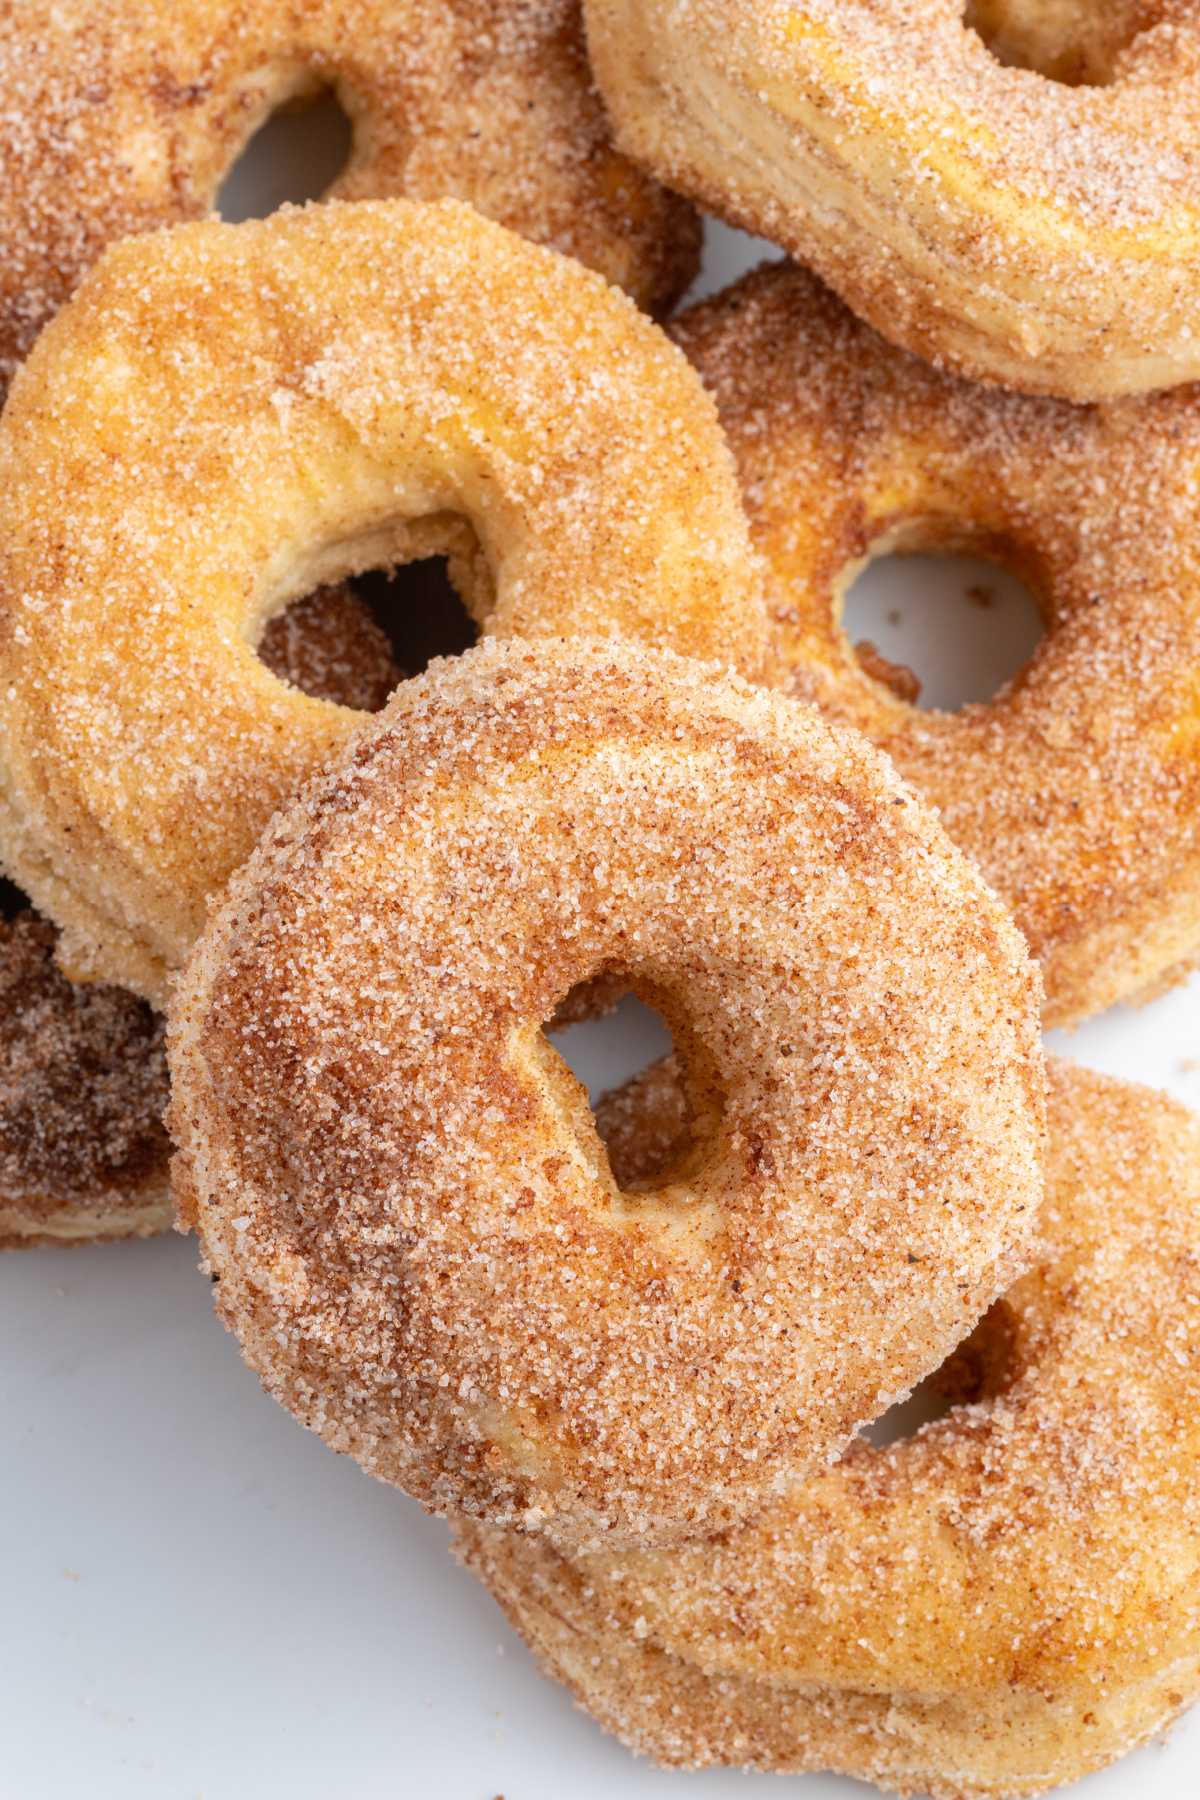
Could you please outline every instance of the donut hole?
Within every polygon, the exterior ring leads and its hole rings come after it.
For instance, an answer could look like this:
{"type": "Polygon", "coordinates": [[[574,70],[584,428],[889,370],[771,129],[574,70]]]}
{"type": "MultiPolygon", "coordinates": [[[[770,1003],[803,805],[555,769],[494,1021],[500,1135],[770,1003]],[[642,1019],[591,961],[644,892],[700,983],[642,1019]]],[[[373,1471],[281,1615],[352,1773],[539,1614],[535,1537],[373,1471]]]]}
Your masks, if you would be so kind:
{"type": "MultiPolygon", "coordinates": [[[[587,1091],[592,1110],[585,1119],[576,1112],[570,1120],[586,1156],[595,1161],[598,1145],[603,1147],[614,1184],[623,1193],[633,1197],[657,1194],[674,1181],[695,1177],[705,1164],[723,1112],[723,1099],[707,1054],[676,1000],[666,998],[666,1010],[675,1015],[675,1029],[652,1001],[629,991],[629,976],[601,975],[575,989],[560,1004],[545,1030],[553,1032],[560,1059],[587,1091]]],[[[556,1055],[546,1044],[547,1057],[556,1055]]]]}
{"type": "Polygon", "coordinates": [[[962,20],[1002,66],[1030,70],[1054,82],[1071,86],[1106,86],[1119,77],[1122,56],[1135,39],[1165,16],[1163,0],[1036,0],[967,0],[962,20]]]}
{"type": "Polygon", "coordinates": [[[323,585],[296,599],[268,622],[256,648],[259,658],[274,675],[312,697],[366,712],[380,711],[405,672],[396,661],[390,640],[350,581],[323,585]]]}
{"type": "Polygon", "coordinates": [[[220,185],[214,205],[225,221],[232,223],[265,218],[286,203],[302,204],[322,197],[344,172],[353,151],[354,125],[335,93],[327,87],[293,94],[273,111],[251,137],[220,185]]]}
{"type": "Polygon", "coordinates": [[[609,1090],[619,1087],[674,1050],[672,1034],[662,1014],[630,992],[626,977],[604,974],[572,990],[559,1005],[546,1029],[554,1034],[554,1047],[586,1090],[592,1103],[609,1090]]]}
{"type": "Polygon", "coordinates": [[[996,1300],[968,1335],[933,1373],[915,1387],[910,1395],[860,1431],[859,1436],[878,1450],[916,1435],[923,1427],[944,1417],[957,1406],[977,1404],[1004,1393],[1017,1375],[1017,1319],[1013,1307],[1004,1299],[996,1300]]]}
{"type": "Polygon", "coordinates": [[[420,673],[434,657],[458,655],[477,641],[478,629],[450,578],[450,557],[437,556],[320,585],[294,600],[268,621],[256,645],[258,657],[275,675],[312,697],[370,713],[381,709],[402,678],[420,673]]]}
{"type": "Polygon", "coordinates": [[[20,888],[12,881],[0,875],[0,919],[9,923],[22,913],[31,909],[32,903],[20,888]]]}
{"type": "Polygon", "coordinates": [[[422,672],[433,658],[456,656],[476,644],[479,629],[451,578],[449,557],[437,556],[415,561],[387,571],[372,571],[352,579],[350,586],[370,609],[375,622],[387,637],[397,664],[411,677],[422,672]]]}
{"type": "Polygon", "coordinates": [[[1024,667],[1045,635],[1045,621],[1037,600],[1021,580],[994,560],[927,549],[916,555],[893,544],[852,575],[840,603],[840,625],[863,673],[898,699],[924,710],[954,711],[964,705],[989,701],[1024,667]]]}

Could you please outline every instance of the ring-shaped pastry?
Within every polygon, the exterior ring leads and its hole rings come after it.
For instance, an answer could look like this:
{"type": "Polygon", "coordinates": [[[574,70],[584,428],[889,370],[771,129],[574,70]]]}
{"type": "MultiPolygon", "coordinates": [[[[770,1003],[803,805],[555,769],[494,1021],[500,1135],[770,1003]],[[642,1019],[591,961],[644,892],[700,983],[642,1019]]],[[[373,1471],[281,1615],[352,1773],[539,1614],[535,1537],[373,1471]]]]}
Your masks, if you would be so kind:
{"type": "Polygon", "coordinates": [[[220,1309],[267,1388],[327,1441],[428,1504],[548,1532],[559,1541],[671,1542],[744,1516],[787,1480],[836,1454],[857,1425],[936,1363],[1010,1277],[1041,1194],[1041,1063],[1036,972],[1007,913],[875,750],[788,701],[666,652],[567,641],[483,645],[399,688],[384,712],[269,830],[213,915],[181,981],[171,1013],[172,1118],[181,1216],[199,1230],[220,1309]],[[589,976],[614,972],[664,1013],[684,1057],[689,1140],[656,1185],[623,1192],[612,1179],[582,1091],[541,1032],[561,997],[589,976]]]}
{"type": "MultiPolygon", "coordinates": [[[[143,1000],[114,985],[70,982],[53,963],[57,933],[47,921],[27,910],[0,924],[0,1249],[105,1241],[166,1231],[175,1222],[169,1189],[170,1143],[161,1119],[169,1096],[162,1021],[143,1000]]],[[[401,677],[386,638],[359,597],[342,588],[326,588],[299,600],[272,620],[259,644],[259,656],[278,677],[312,695],[367,711],[378,711],[401,677]]]]}
{"type": "Polygon", "coordinates": [[[577,0],[281,0],[98,0],[64,7],[55,0],[8,0],[0,9],[0,60],[7,98],[1,135],[4,175],[0,196],[0,383],[5,386],[41,328],[108,244],[136,232],[199,219],[214,208],[222,181],[255,131],[280,106],[332,88],[353,122],[354,144],[348,168],[329,192],[341,199],[459,199],[522,235],[580,258],[653,312],[665,312],[690,282],[699,258],[699,226],[690,205],[660,188],[616,152],[589,73],[577,0]]]}
{"type": "Polygon", "coordinates": [[[54,965],[55,930],[28,910],[10,922],[0,921],[0,1249],[79,1243],[153,1234],[170,1228],[174,1217],[169,1190],[170,1144],[161,1119],[169,1097],[163,1023],[145,1002],[115,985],[71,984],[54,965]]]}
{"type": "Polygon", "coordinates": [[[566,1682],[591,1714],[633,1748],[668,1766],[740,1765],[783,1772],[832,1769],[904,1794],[916,1791],[942,1800],[1038,1794],[1097,1769],[1151,1736],[1200,1693],[1200,1124],[1184,1107],[1155,1092],[1053,1061],[1049,1066],[1047,1185],[1038,1258],[941,1372],[944,1389],[960,1403],[914,1436],[879,1450],[859,1439],[840,1463],[772,1503],[746,1528],[666,1554],[565,1555],[547,1543],[463,1521],[455,1528],[467,1564],[490,1588],[550,1673],[566,1682]]]}
{"type": "Polygon", "coordinates": [[[1192,388],[1091,408],[983,389],[942,374],[878,338],[805,271],[783,263],[762,268],[684,317],[674,331],[714,396],[737,463],[754,542],[767,561],[775,682],[883,747],[1010,906],[1044,972],[1047,1025],[1072,1024],[1126,997],[1150,997],[1200,948],[1200,586],[1194,550],[1200,506],[1200,390],[1192,388]],[[914,707],[909,672],[884,666],[867,645],[859,657],[840,625],[841,596],[870,556],[918,549],[989,556],[1024,580],[1040,602],[1047,633],[1026,666],[989,701],[950,713],[914,707]]]}
{"type": "Polygon", "coordinates": [[[330,203],[239,226],[199,224],[114,245],[47,329],[16,380],[0,429],[0,862],[63,933],[58,959],[68,975],[120,981],[158,1002],[203,922],[206,898],[247,855],[273,811],[353,730],[361,716],[283,688],[253,652],[270,618],[319,584],[442,551],[481,629],[498,635],[621,634],[753,670],[766,640],[760,576],[715,410],[685,358],[627,298],[576,262],[519,239],[459,203],[330,203]]]}
{"type": "MultiPolygon", "coordinates": [[[[1164,388],[1200,377],[1200,256],[1200,182],[1193,148],[1200,123],[1200,26],[1192,6],[1164,0],[1112,7],[1099,0],[1077,11],[1114,14],[1133,40],[1123,47],[1103,28],[1085,43],[1075,72],[1103,85],[1070,86],[1028,67],[1004,67],[966,21],[961,0],[771,0],[748,7],[728,0],[585,0],[588,41],[596,76],[622,148],[665,181],[729,222],[771,239],[817,272],[863,317],[893,341],[969,378],[1081,401],[1164,388]]],[[[1073,46],[1053,29],[1063,8],[1041,7],[1051,31],[1030,30],[1013,0],[985,0],[969,13],[1003,51],[1066,74],[1073,46]]]]}

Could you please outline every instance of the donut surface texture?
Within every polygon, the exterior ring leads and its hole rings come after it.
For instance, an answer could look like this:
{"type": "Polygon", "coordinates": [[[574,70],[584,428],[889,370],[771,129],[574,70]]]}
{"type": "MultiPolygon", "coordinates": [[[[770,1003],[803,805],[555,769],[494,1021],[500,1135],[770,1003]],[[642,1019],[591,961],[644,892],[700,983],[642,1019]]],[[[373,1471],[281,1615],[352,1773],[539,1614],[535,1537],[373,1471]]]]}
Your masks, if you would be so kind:
{"type": "Polygon", "coordinates": [[[1036,971],[1005,911],[871,747],[785,700],[668,653],[567,640],[481,647],[402,686],[382,714],[267,832],[194,950],[172,1009],[173,1116],[182,1217],[199,1230],[221,1310],[268,1389],[329,1442],[428,1504],[549,1531],[561,1541],[669,1542],[748,1513],[783,1480],[835,1455],[855,1427],[934,1365],[1012,1275],[1040,1197],[1042,1084],[1036,971]],[[560,998],[589,976],[617,972],[671,1024],[688,1074],[689,1143],[652,1192],[622,1192],[612,1179],[582,1091],[541,1032],[560,998]]]}
{"type": "Polygon", "coordinates": [[[964,20],[961,0],[661,0],[584,0],[592,63],[622,147],[667,182],[731,223],[768,238],[819,272],[856,312],[895,342],[971,379],[1079,400],[1164,388],[1200,377],[1200,258],[1195,247],[1200,226],[1200,16],[1193,0],[1068,8],[1074,16],[1111,14],[1108,32],[1073,34],[1029,29],[1031,13],[1048,21],[1062,9],[983,0],[970,15],[1005,50],[1061,73],[1076,48],[1078,73],[1104,85],[1068,86],[1029,67],[1005,67],[964,20]]]}
{"type": "Polygon", "coordinates": [[[0,423],[0,854],[11,877],[63,931],[59,958],[68,975],[118,980],[158,1002],[202,925],[206,898],[244,860],[273,811],[345,740],[361,716],[284,689],[253,652],[264,627],[292,600],[351,574],[449,551],[451,573],[481,629],[499,635],[620,634],[753,670],[766,642],[760,568],[751,551],[731,461],[710,401],[683,356],[632,303],[578,263],[525,242],[459,204],[392,201],[315,207],[240,226],[199,224],[114,245],[47,329],[19,375],[0,423]]]}
{"type": "Polygon", "coordinates": [[[5,386],[42,327],[109,243],[135,233],[201,218],[215,207],[222,182],[254,133],[278,107],[333,89],[353,125],[350,163],[330,192],[342,199],[459,199],[522,235],[575,256],[623,288],[648,310],[665,312],[688,285],[699,261],[699,225],[689,204],[659,187],[616,152],[587,64],[577,0],[264,0],[0,0],[0,74],[6,99],[0,134],[5,179],[0,190],[0,384],[5,386]]]}
{"type": "Polygon", "coordinates": [[[770,679],[883,747],[1010,906],[1044,972],[1047,1025],[1075,1023],[1123,998],[1150,992],[1200,947],[1200,576],[1194,551],[1200,517],[1200,388],[1088,407],[991,391],[943,375],[877,337],[807,273],[780,263],[760,269],[684,317],[675,332],[715,399],[737,463],[754,542],[767,563],[774,666],[770,679]],[[1037,597],[1048,629],[1030,661],[990,701],[949,712],[914,708],[912,677],[852,648],[840,624],[841,596],[869,558],[895,549],[979,553],[1011,569],[1037,597]]]}
{"type": "Polygon", "coordinates": [[[773,1502],[748,1526],[670,1553],[578,1554],[467,1521],[457,1527],[461,1551],[552,1674],[568,1684],[593,1716],[630,1746],[670,1766],[741,1765],[787,1773],[824,1768],[937,1800],[1036,1795],[1108,1763],[1160,1729],[1200,1694],[1200,1126],[1186,1108],[1154,1091],[1051,1062],[1046,1196],[1039,1256],[944,1371],[962,1403],[912,1437],[877,1450],[860,1438],[838,1464],[773,1502]]]}
{"type": "MultiPolygon", "coordinates": [[[[54,963],[55,928],[30,910],[0,924],[0,1249],[75,1244],[162,1232],[175,1223],[169,1188],[170,1143],[161,1120],[169,1096],[162,1021],[143,1000],[116,986],[69,982],[54,963]]],[[[260,644],[260,654],[277,675],[310,694],[377,711],[400,678],[388,642],[361,599],[341,585],[304,597],[273,619],[260,644]]]]}
{"type": "Polygon", "coordinates": [[[145,1002],[117,986],[70,984],[53,963],[54,929],[29,910],[0,925],[0,1249],[150,1235],[174,1223],[169,1188],[170,1145],[161,1119],[169,1096],[162,1021],[145,1002]]]}

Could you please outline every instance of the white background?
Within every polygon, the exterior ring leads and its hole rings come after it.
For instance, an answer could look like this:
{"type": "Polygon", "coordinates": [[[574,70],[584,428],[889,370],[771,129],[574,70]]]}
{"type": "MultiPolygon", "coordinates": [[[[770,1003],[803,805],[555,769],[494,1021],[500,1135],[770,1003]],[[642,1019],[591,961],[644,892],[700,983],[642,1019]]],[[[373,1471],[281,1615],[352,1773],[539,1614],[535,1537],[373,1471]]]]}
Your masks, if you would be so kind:
{"type": "MultiPolygon", "coordinates": [[[[395,1800],[610,1800],[752,1800],[756,1791],[804,1800],[850,1800],[860,1784],[819,1775],[774,1784],[734,1771],[663,1773],[634,1760],[546,1681],[487,1595],[447,1555],[447,1527],[333,1454],[264,1396],[212,1312],[194,1241],[172,1236],[143,1243],[0,1256],[0,1794],[7,1800],[395,1800]]],[[[990,693],[1029,647],[1029,603],[997,573],[918,559],[875,565],[847,603],[848,628],[925,677],[927,698],[949,705],[990,693]],[[986,609],[964,597],[982,579],[996,596],[986,609]]],[[[1052,1046],[1092,1066],[1166,1087],[1200,1106],[1200,985],[1133,1013],[1118,1009],[1052,1046]]],[[[1157,1800],[1195,1800],[1200,1790],[1200,1729],[1185,1721],[1166,1748],[1152,1747],[1080,1785],[1080,1800],[1133,1800],[1153,1786],[1157,1800]]],[[[629,1001],[614,1019],[556,1040],[596,1092],[661,1052],[661,1025],[629,1001]]],[[[326,157],[313,123],[288,120],[225,206],[231,217],[307,191],[306,156],[326,157]]],[[[715,288],[758,258],[761,248],[718,228],[711,234],[704,285],[715,288]]]]}

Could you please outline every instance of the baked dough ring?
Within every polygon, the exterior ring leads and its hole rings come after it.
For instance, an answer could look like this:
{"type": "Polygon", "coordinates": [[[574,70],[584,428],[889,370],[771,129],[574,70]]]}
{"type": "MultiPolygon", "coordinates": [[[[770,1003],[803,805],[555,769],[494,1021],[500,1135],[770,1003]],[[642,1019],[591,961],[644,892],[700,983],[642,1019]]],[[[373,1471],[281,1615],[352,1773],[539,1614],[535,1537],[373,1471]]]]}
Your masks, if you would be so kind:
{"type": "Polygon", "coordinates": [[[620,633],[753,669],[762,655],[766,618],[731,461],[709,400],[683,357],[629,301],[576,262],[529,244],[453,201],[427,206],[395,201],[289,210],[259,224],[190,226],[113,246],[39,340],[0,419],[0,837],[0,858],[13,878],[64,931],[59,958],[68,975],[118,980],[158,1002],[203,923],[206,898],[246,856],[274,810],[352,732],[360,716],[282,689],[252,652],[273,614],[323,581],[445,550],[473,617],[494,634],[620,633]]]}
{"type": "MultiPolygon", "coordinates": [[[[0,926],[0,1249],[85,1243],[162,1232],[175,1223],[169,1190],[170,1143],[161,1120],[169,1093],[162,1022],[145,1002],[117,986],[69,982],[54,965],[55,930],[31,910],[0,926]]],[[[276,675],[313,695],[376,711],[400,679],[387,641],[362,601],[346,588],[326,588],[295,602],[268,625],[258,651],[276,675]]]]}
{"type": "Polygon", "coordinates": [[[675,333],[714,395],[737,462],[754,540],[768,564],[776,681],[885,748],[1010,906],[1044,972],[1047,1025],[1067,1025],[1162,982],[1200,946],[1200,725],[1195,686],[1200,657],[1200,593],[1194,555],[1200,470],[1200,389],[1089,408],[983,390],[939,373],[879,339],[804,271],[782,264],[763,268],[684,317],[675,333]],[[987,704],[920,712],[871,673],[897,677],[866,648],[860,662],[838,622],[842,594],[869,557],[899,548],[985,554],[1013,571],[1038,595],[1048,632],[1026,667],[987,704]]]}
{"type": "Polygon", "coordinates": [[[0,192],[0,388],[105,245],[136,232],[197,219],[213,209],[223,180],[258,127],[280,106],[333,87],[354,125],[351,162],[330,193],[345,199],[461,199],[522,235],[580,258],[652,311],[665,312],[689,284],[698,263],[700,228],[690,205],[657,186],[615,151],[588,69],[576,0],[268,0],[4,0],[0,7],[0,60],[6,97],[2,134],[4,179],[0,192]]]}
{"type": "Polygon", "coordinates": [[[676,1552],[565,1556],[546,1543],[464,1522],[457,1527],[461,1551],[547,1667],[629,1746],[673,1767],[731,1764],[788,1772],[825,1768],[940,1800],[1037,1794],[1104,1765],[1156,1732],[1200,1692],[1200,1130],[1195,1117],[1163,1094],[1051,1062],[1044,1251],[945,1371],[966,1401],[909,1439],[876,1451],[860,1440],[840,1463],[776,1501],[747,1528],[676,1552]]]}
{"type": "MultiPolygon", "coordinates": [[[[769,238],[818,271],[858,313],[898,344],[973,379],[1081,400],[1168,387],[1200,377],[1199,182],[1194,147],[1200,124],[1200,25],[1193,5],[1164,0],[1113,9],[1134,40],[1125,49],[1106,31],[1084,45],[1083,72],[1110,84],[1072,88],[1027,68],[1004,67],[964,22],[961,0],[772,0],[749,7],[729,0],[584,0],[592,64],[623,149],[720,217],[769,238]]],[[[1009,49],[1064,73],[1072,42],[1027,28],[1020,5],[984,3],[973,15],[1009,49]],[[1001,41],[1007,15],[1015,15],[1011,45],[1001,41]]]]}
{"type": "Polygon", "coordinates": [[[482,646],[400,688],[382,715],[267,833],[195,948],[172,1009],[172,1109],[182,1217],[199,1230],[221,1310],[268,1389],[329,1442],[425,1502],[580,1540],[669,1542],[745,1515],[782,1481],[835,1454],[857,1425],[935,1364],[1007,1279],[1040,1196],[1041,1066],[1036,973],[1007,914],[874,750],[803,709],[680,657],[576,641],[482,646]],[[559,999],[592,973],[619,972],[670,1021],[687,1064],[692,1123],[686,1152],[652,1193],[622,1194],[610,1177],[583,1093],[540,1031],[559,999]]]}
{"type": "Polygon", "coordinates": [[[28,910],[0,926],[0,1249],[143,1236],[168,1229],[174,1217],[169,1191],[169,1142],[161,1119],[169,1095],[162,1023],[146,1003],[118,987],[70,984],[53,964],[54,928],[28,910]]]}

